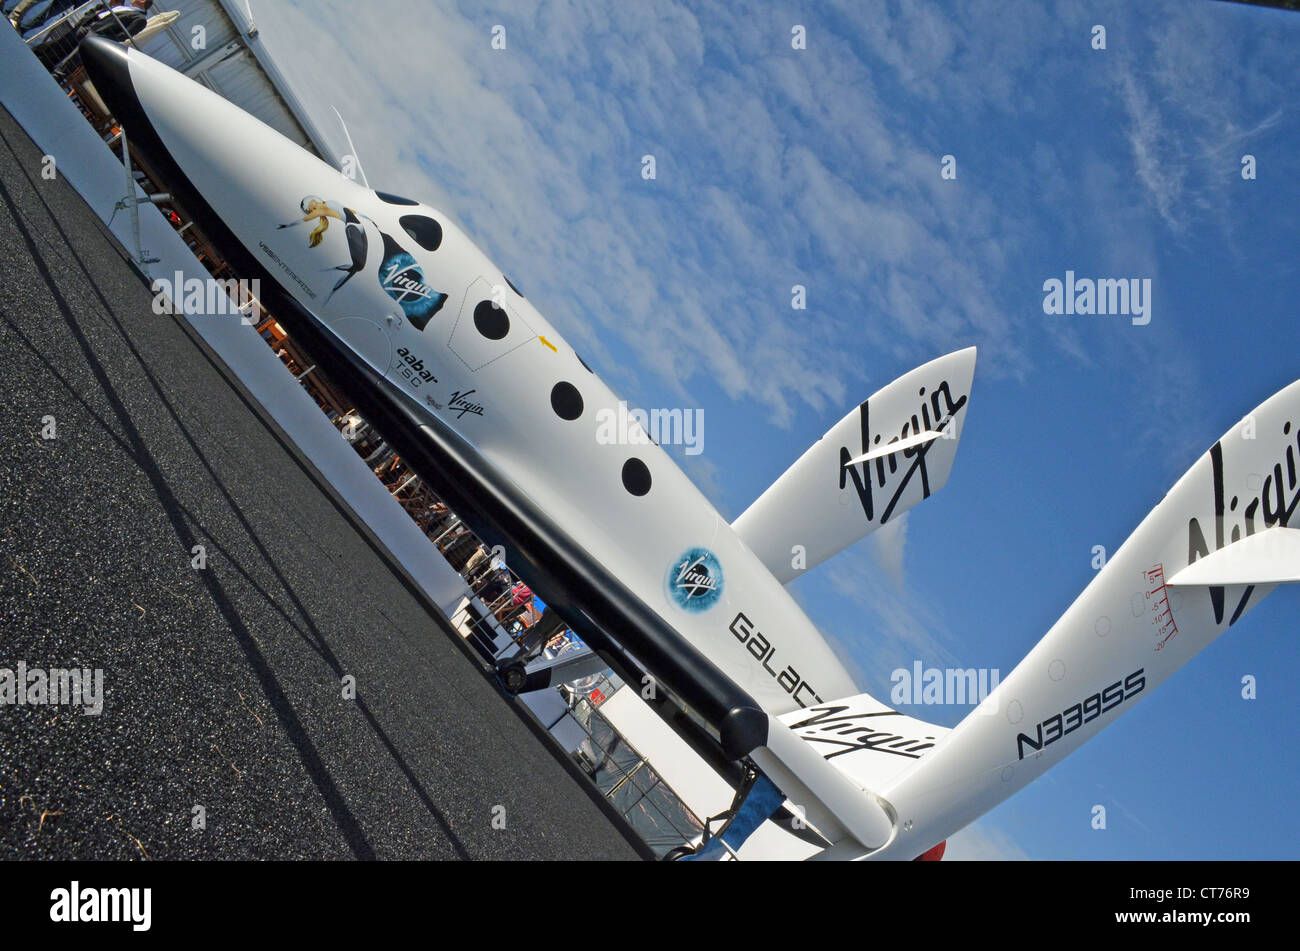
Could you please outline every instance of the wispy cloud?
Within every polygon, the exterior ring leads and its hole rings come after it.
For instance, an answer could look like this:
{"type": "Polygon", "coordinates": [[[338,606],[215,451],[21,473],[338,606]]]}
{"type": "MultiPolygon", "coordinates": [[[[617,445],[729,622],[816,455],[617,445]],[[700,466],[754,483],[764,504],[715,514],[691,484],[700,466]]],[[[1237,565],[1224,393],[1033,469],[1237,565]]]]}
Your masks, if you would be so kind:
{"type": "Polygon", "coordinates": [[[1130,26],[1115,89],[1125,113],[1134,170],[1151,203],[1174,235],[1181,235],[1192,226],[1210,226],[1232,237],[1231,189],[1239,186],[1242,154],[1257,153],[1276,159],[1271,132],[1284,121],[1290,96],[1274,77],[1285,74],[1295,57],[1281,36],[1258,35],[1247,38],[1223,28],[1223,11],[1207,6],[1173,4],[1138,28],[1130,26]]]}
{"type": "Polygon", "coordinates": [[[1180,232],[1184,226],[1179,208],[1186,172],[1180,161],[1175,140],[1165,131],[1159,112],[1132,73],[1127,71],[1120,77],[1118,88],[1129,122],[1128,139],[1137,176],[1160,215],[1174,232],[1180,232]]]}
{"type": "Polygon", "coordinates": [[[892,671],[901,668],[910,669],[917,659],[927,666],[955,666],[958,658],[948,645],[955,643],[945,621],[926,604],[926,599],[915,591],[903,572],[903,554],[907,531],[903,520],[901,528],[877,530],[889,533],[883,541],[870,541],[854,546],[820,567],[837,603],[855,620],[847,630],[834,631],[831,636],[844,641],[847,655],[860,666],[861,680],[876,697],[888,697],[892,671]]]}
{"type": "Polygon", "coordinates": [[[973,173],[957,183],[940,180],[939,158],[950,145],[916,122],[913,108],[882,93],[876,77],[899,70],[918,95],[931,96],[939,67],[954,60],[972,73],[1014,74],[1040,53],[1034,47],[1016,52],[979,30],[1008,60],[973,55],[962,25],[916,5],[904,5],[882,46],[871,30],[798,17],[811,31],[808,51],[790,48],[791,18],[709,4],[691,10],[673,2],[612,7],[508,5],[489,16],[474,8],[429,3],[418,30],[403,30],[411,9],[396,0],[374,0],[363,18],[344,3],[258,9],[265,36],[326,128],[332,126],[331,102],[343,109],[372,181],[383,187],[408,190],[451,213],[524,287],[541,311],[635,400],[644,374],[625,370],[628,355],[682,401],[705,379],[716,383],[731,399],[764,407],[769,421],[785,428],[801,410],[837,410],[874,372],[860,356],[869,347],[895,361],[919,362],[973,341],[985,347],[984,372],[1023,372],[1027,359],[999,291],[1022,222],[1018,211],[997,206],[973,173]],[[808,287],[808,310],[790,308],[793,284],[808,287]],[[657,178],[642,180],[642,155],[654,155],[657,178]],[[507,49],[491,49],[491,30],[505,27],[507,49]]]}
{"type": "Polygon", "coordinates": [[[1026,861],[1029,857],[1009,836],[986,821],[979,821],[968,826],[948,838],[944,857],[944,861],[1026,861]]]}
{"type": "Polygon", "coordinates": [[[901,590],[905,585],[904,568],[904,558],[908,527],[907,512],[903,515],[885,524],[870,536],[869,544],[873,556],[888,578],[901,590]]]}

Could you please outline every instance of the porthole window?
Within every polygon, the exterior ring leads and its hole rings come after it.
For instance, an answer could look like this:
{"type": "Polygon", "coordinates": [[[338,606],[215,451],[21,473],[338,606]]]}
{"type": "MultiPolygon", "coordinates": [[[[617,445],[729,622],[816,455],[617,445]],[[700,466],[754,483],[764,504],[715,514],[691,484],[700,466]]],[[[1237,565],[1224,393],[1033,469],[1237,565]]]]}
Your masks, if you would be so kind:
{"type": "Polygon", "coordinates": [[[492,300],[484,300],[479,302],[474,309],[474,324],[479,333],[484,337],[491,340],[501,340],[509,334],[510,322],[509,317],[505,309],[496,305],[492,300]]]}
{"type": "Polygon", "coordinates": [[[399,222],[408,235],[427,251],[436,251],[439,247],[443,237],[443,231],[440,224],[433,218],[423,215],[405,215],[400,218],[399,222]]]}
{"type": "Polygon", "coordinates": [[[551,404],[554,411],[560,418],[571,421],[579,418],[583,411],[584,401],[578,389],[571,383],[561,381],[554,386],[551,392],[551,404]]]}
{"type": "Polygon", "coordinates": [[[522,299],[524,296],[522,293],[511,280],[508,276],[503,274],[502,276],[506,283],[516,295],[522,299]]]}
{"type": "Polygon", "coordinates": [[[634,457],[627,460],[622,468],[622,479],[625,489],[631,494],[638,497],[646,495],[651,487],[651,476],[648,468],[644,462],[634,457]]]}

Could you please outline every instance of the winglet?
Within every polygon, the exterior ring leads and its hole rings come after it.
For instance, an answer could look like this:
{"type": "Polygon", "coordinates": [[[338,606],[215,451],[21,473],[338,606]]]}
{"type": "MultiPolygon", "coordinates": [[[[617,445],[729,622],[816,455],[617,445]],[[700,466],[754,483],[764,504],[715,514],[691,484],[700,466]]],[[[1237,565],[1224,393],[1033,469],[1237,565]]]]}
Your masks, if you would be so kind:
{"type": "Polygon", "coordinates": [[[1169,586],[1206,586],[1257,585],[1300,582],[1300,529],[1275,526],[1244,538],[1195,561],[1168,579],[1169,586]]]}
{"type": "Polygon", "coordinates": [[[908,437],[895,440],[871,451],[847,460],[843,465],[855,465],[881,458],[908,449],[925,444],[942,437],[944,433],[928,430],[908,437]]]}

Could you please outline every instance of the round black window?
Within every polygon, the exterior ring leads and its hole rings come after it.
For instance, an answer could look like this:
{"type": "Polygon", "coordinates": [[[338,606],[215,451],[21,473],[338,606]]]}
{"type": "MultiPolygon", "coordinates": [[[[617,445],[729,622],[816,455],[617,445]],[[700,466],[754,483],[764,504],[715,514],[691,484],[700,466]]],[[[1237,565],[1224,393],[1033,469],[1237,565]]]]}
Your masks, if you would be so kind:
{"type": "Polygon", "coordinates": [[[427,251],[436,251],[439,247],[443,237],[443,232],[439,223],[431,217],[420,215],[405,215],[398,220],[408,235],[427,251]]]}
{"type": "Polygon", "coordinates": [[[584,402],[580,393],[574,385],[565,381],[561,381],[554,386],[551,392],[551,404],[554,411],[561,418],[569,421],[576,420],[583,412],[584,402]]]}
{"type": "Polygon", "coordinates": [[[474,310],[474,322],[477,329],[485,338],[492,340],[500,340],[507,336],[510,326],[509,317],[505,309],[498,306],[491,300],[484,300],[477,304],[474,310]]]}
{"type": "Polygon", "coordinates": [[[622,480],[626,490],[631,494],[638,497],[646,495],[651,487],[651,476],[648,468],[644,462],[636,458],[630,458],[625,463],[622,469],[622,480]]]}

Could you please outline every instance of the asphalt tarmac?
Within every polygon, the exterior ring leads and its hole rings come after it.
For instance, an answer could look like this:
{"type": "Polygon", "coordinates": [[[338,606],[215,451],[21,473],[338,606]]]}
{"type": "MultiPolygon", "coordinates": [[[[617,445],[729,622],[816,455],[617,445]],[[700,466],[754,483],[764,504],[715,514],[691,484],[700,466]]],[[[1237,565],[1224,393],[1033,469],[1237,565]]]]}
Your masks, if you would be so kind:
{"type": "Polygon", "coordinates": [[[103,671],[102,710],[97,716],[71,705],[0,705],[0,857],[136,859],[636,859],[624,826],[612,819],[520,710],[482,672],[438,612],[421,599],[341,504],[179,317],[154,315],[147,290],[119,246],[68,183],[41,179],[39,149],[0,108],[0,669],[90,668],[103,671]],[[206,568],[191,567],[197,544],[206,550],[206,568]],[[346,676],[355,677],[356,699],[343,696],[346,676]]]}

